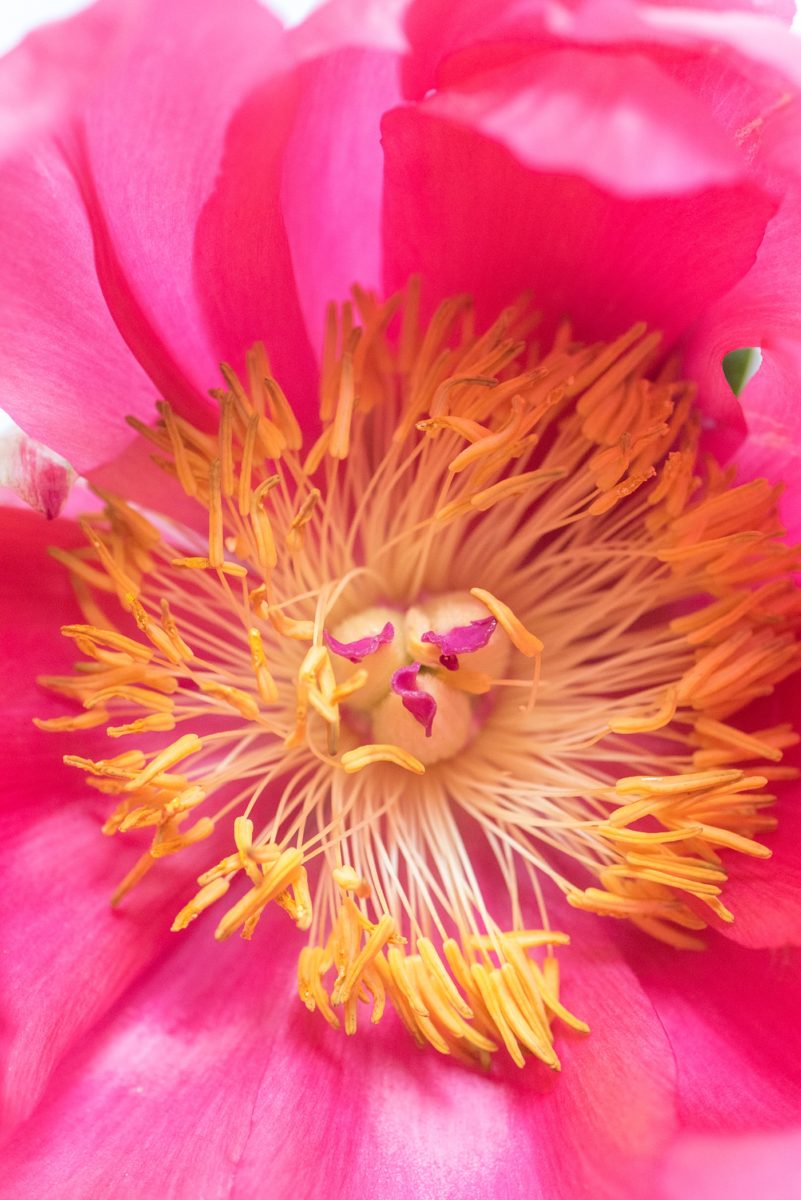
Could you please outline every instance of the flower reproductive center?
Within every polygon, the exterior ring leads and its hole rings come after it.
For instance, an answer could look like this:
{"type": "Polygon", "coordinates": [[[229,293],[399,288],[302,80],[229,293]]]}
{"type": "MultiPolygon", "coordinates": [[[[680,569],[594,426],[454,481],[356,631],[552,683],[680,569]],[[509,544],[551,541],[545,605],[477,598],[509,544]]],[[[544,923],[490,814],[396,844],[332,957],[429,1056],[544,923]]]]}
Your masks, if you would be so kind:
{"type": "MultiPolygon", "coordinates": [[[[196,529],[138,510],[121,496],[104,494],[105,510],[85,518],[86,549],[55,552],[71,573],[85,622],[63,628],[82,656],[73,674],[43,681],[82,707],[41,727],[82,731],[104,725],[112,752],[103,757],[67,756],[114,805],[103,832],[150,841],[115,893],[117,902],[166,856],[185,855],[198,879],[172,927],[213,919],[216,938],[253,937],[267,908],[280,907],[307,937],[297,965],[300,999],[347,1034],[391,1006],[415,1041],[466,1062],[486,1065],[498,1051],[558,1068],[558,1029],[588,1030],[564,1002],[559,963],[571,961],[562,925],[569,906],[625,921],[679,949],[702,947],[705,926],[734,919],[724,902],[729,853],[769,858],[760,836],[774,827],[772,787],[794,773],[780,761],[797,736],[787,723],[762,728],[740,715],[798,667],[798,552],[781,541],[777,487],[761,479],[742,483],[702,451],[694,388],[660,350],[659,335],[637,325],[609,344],[582,345],[564,322],[548,345],[538,344],[536,315],[521,301],[480,331],[468,297],[450,298],[422,322],[418,282],[385,302],[356,288],[352,302],[329,308],[316,429],[306,436],[259,343],[238,372],[224,363],[215,431],[197,428],[164,401],[154,427],[132,422],[197,510],[196,529]]],[[[256,938],[269,953],[268,922],[256,938]]]]}

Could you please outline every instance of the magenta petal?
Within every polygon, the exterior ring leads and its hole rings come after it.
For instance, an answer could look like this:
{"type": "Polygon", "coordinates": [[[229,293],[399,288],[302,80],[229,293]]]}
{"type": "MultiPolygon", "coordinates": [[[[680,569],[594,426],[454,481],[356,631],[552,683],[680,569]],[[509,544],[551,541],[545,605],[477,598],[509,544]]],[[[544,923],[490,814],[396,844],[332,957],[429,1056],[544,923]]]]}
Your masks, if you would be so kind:
{"type": "Polygon", "coordinates": [[[379,633],[375,635],[369,635],[351,642],[342,642],[333,637],[328,631],[324,631],[324,639],[329,648],[336,654],[347,659],[353,663],[359,663],[366,657],[377,652],[380,648],[393,640],[395,632],[392,622],[387,622],[379,633]]]}
{"type": "Polygon", "coordinates": [[[610,337],[643,318],[671,340],[688,328],[715,300],[735,284],[750,267],[775,204],[749,182],[679,195],[633,199],[611,195],[584,178],[529,170],[506,149],[475,131],[440,120],[424,104],[392,111],[384,118],[386,285],[397,287],[424,262],[429,306],[443,296],[467,291],[475,297],[480,319],[492,321],[503,306],[527,290],[546,311],[546,334],[562,314],[569,314],[579,338],[610,337]]]}
{"type": "Polygon", "coordinates": [[[302,938],[276,913],[261,942],[215,944],[200,920],[182,938],[174,954],[137,987],[56,1076],[36,1115],[5,1148],[3,1178],[13,1198],[55,1194],[66,1177],[77,1195],[114,1200],[122,1161],[140,1196],[157,1193],[167,1173],[175,1200],[223,1194],[234,1200],[250,1200],[264,1191],[265,1163],[269,1164],[269,1195],[279,1200],[299,1195],[314,1200],[354,1193],[396,1200],[412,1196],[470,1200],[479,1195],[577,1200],[628,1200],[647,1195],[656,1162],[673,1133],[672,1060],[669,1045],[635,976],[614,953],[574,954],[565,978],[566,1000],[591,1021],[594,1032],[588,1039],[560,1031],[557,1041],[573,1086],[533,1068],[521,1074],[502,1067],[491,1077],[453,1065],[431,1051],[415,1051],[393,1013],[349,1040],[308,1014],[292,996],[294,957],[302,938]]]}
{"type": "Polygon", "coordinates": [[[413,663],[395,670],[391,682],[392,691],[401,697],[403,706],[424,728],[426,737],[432,737],[433,722],[437,711],[437,703],[433,696],[418,686],[416,682],[421,664],[413,663]]]}
{"type": "Polygon", "coordinates": [[[60,806],[51,784],[46,812],[22,814],[5,800],[0,827],[8,856],[0,902],[4,949],[3,971],[4,1011],[0,1048],[5,1066],[0,1101],[0,1123],[6,1129],[31,1114],[59,1060],[109,1008],[131,982],[169,942],[169,918],[181,905],[174,885],[165,887],[165,874],[157,882],[146,881],[121,913],[112,912],[109,902],[111,892],[141,851],[114,846],[100,833],[100,812],[89,813],[76,804],[60,806]]]}
{"type": "Polygon", "coordinates": [[[479,131],[508,148],[525,166],[563,174],[574,172],[615,194],[633,196],[680,194],[737,181],[745,176],[747,166],[739,149],[714,116],[708,105],[642,54],[608,53],[566,48],[533,54],[522,62],[474,76],[455,89],[438,93],[425,104],[427,111],[479,131]]]}
{"type": "Polygon", "coordinates": [[[681,1123],[689,1129],[714,1131],[780,1128],[797,1119],[801,1106],[801,1078],[797,1066],[801,1058],[801,970],[801,950],[759,951],[745,949],[711,933],[706,951],[690,953],[627,939],[632,948],[630,960],[642,981],[675,1052],[678,1074],[678,1113],[681,1123]]]}
{"type": "MultiPolygon", "coordinates": [[[[288,1075],[294,1085],[292,1111],[299,1137],[303,1136],[305,1121],[299,1119],[304,1082],[286,1049],[284,1021],[291,1004],[290,958],[279,950],[286,933],[276,922],[261,945],[243,945],[237,938],[222,946],[215,942],[208,922],[181,935],[169,934],[171,953],[116,1005],[108,1020],[78,1047],[55,1077],[37,1113],[4,1148],[4,1196],[70,1195],[110,1200],[115,1196],[155,1196],[166,1185],[173,1200],[232,1195],[238,1162],[252,1134],[251,1117],[256,1096],[265,1077],[275,1097],[286,1087],[288,1075]]],[[[116,970],[113,947],[105,947],[106,970],[116,970]]],[[[76,971],[72,976],[78,1004],[82,982],[76,971]]],[[[58,962],[59,975],[66,985],[71,972],[58,962]]],[[[274,1170],[271,1165],[269,1194],[275,1197],[274,1170]]]]}

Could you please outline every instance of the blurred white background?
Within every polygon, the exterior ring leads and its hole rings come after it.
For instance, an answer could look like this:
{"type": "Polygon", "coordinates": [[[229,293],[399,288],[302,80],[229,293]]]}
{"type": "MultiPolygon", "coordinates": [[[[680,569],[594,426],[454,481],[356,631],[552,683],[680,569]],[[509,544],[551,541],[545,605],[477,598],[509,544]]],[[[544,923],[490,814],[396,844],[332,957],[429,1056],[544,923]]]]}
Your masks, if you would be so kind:
{"type": "MultiPolygon", "coordinates": [[[[67,16],[89,6],[90,0],[0,0],[0,54],[4,53],[20,41],[28,31],[41,24],[67,16]]],[[[318,0],[271,0],[267,5],[289,24],[298,21],[315,6],[318,0]]]]}

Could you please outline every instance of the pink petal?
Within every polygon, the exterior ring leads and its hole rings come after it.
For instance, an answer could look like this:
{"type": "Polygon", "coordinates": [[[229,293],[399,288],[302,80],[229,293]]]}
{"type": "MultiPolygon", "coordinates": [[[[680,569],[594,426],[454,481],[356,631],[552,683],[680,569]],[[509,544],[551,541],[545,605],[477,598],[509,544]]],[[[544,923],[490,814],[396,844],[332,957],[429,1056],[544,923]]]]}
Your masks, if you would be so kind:
{"type": "MultiPolygon", "coordinates": [[[[735,915],[733,923],[713,922],[720,933],[742,945],[756,949],[801,945],[801,782],[792,780],[776,784],[777,804],[768,812],[777,819],[777,828],[759,838],[773,853],[766,861],[728,852],[723,855],[729,878],[725,888],[724,901],[735,915]]],[[[749,711],[754,730],[767,728],[795,718],[798,694],[798,676],[790,676],[771,695],[753,705],[749,711]]],[[[782,764],[797,768],[801,763],[801,747],[795,746],[786,751],[782,764]]]]}
{"type": "Polygon", "coordinates": [[[85,471],[117,453],[132,437],[122,419],[127,412],[146,419],[152,415],[155,390],[121,338],[108,311],[94,270],[92,237],[80,195],[65,162],[55,150],[43,147],[33,155],[5,164],[0,171],[0,269],[4,282],[0,311],[0,369],[3,379],[3,405],[10,415],[33,438],[61,454],[79,471],[85,471]]]}
{"type": "Polygon", "coordinates": [[[348,298],[352,284],[381,291],[381,210],[383,179],[383,158],[380,142],[380,115],[399,102],[398,55],[384,50],[349,46],[308,64],[300,70],[300,95],[284,157],[281,202],[303,316],[317,355],[322,349],[326,305],[332,300],[348,298]]]}
{"type": "Polygon", "coordinates": [[[733,139],[728,138],[711,107],[642,55],[564,49],[540,53],[521,62],[472,76],[455,90],[439,92],[425,105],[426,112],[464,125],[507,147],[521,163],[533,169],[565,174],[573,171],[615,194],[629,197],[679,194],[736,182],[744,177],[747,163],[733,139]]]}
{"type": "MultiPolygon", "coordinates": [[[[4,1152],[4,1180],[16,1196],[58,1193],[67,1178],[72,1194],[107,1200],[119,1195],[121,1168],[135,1196],[153,1195],[167,1184],[172,1200],[194,1200],[197,1196],[229,1195],[238,1163],[251,1132],[252,1106],[263,1078],[268,1074],[279,1106],[280,1089],[286,1086],[287,1045],[283,1040],[283,1018],[289,1003],[289,971],[274,972],[274,949],[264,943],[216,945],[209,926],[171,937],[171,953],[116,1005],[108,1022],[75,1050],[58,1073],[34,1118],[21,1128],[4,1152]],[[32,1142],[39,1142],[39,1151],[31,1153],[32,1142]]],[[[81,973],[58,963],[65,986],[81,987],[81,973]]],[[[270,1195],[277,1195],[270,1166],[270,1195]]],[[[113,948],[104,950],[111,970],[113,948]]]]}
{"type": "MultiPolygon", "coordinates": [[[[49,544],[69,548],[85,544],[81,531],[72,522],[59,519],[48,522],[29,510],[0,508],[0,546],[3,569],[0,573],[0,640],[5,668],[0,674],[0,707],[5,715],[3,737],[6,756],[2,780],[15,796],[15,804],[24,803],[26,809],[46,804],[48,787],[52,785],[74,794],[85,789],[78,784],[77,773],[64,769],[62,754],[75,751],[75,743],[67,734],[44,734],[32,725],[32,716],[47,718],[66,714],[66,702],[41,688],[35,680],[39,674],[66,674],[75,658],[74,648],[60,633],[60,625],[82,619],[65,568],[46,553],[49,544]]],[[[81,739],[97,739],[96,731],[87,731],[81,739]]]]}
{"type": "MultiPolygon", "coordinates": [[[[801,338],[798,331],[801,314],[792,266],[801,252],[801,183],[785,178],[782,182],[784,195],[779,213],[770,222],[754,266],[738,286],[712,306],[691,339],[685,358],[685,372],[700,383],[702,404],[708,413],[725,421],[731,407],[731,395],[720,366],[724,353],[743,346],[760,346],[763,364],[739,397],[740,413],[739,441],[748,432],[735,460],[744,479],[763,474],[774,480],[795,480],[801,439],[801,418],[797,401],[801,377],[801,338]]],[[[782,510],[792,539],[801,535],[801,515],[798,489],[789,491],[782,510]]],[[[796,140],[785,140],[776,147],[775,154],[791,152],[796,140]]]]}
{"type": "Polygon", "coordinates": [[[4,158],[19,150],[41,131],[60,125],[78,106],[100,77],[109,70],[122,49],[137,15],[137,3],[120,3],[116,0],[101,0],[85,11],[67,19],[34,30],[13,50],[0,60],[0,157],[4,158]]]}
{"type": "Polygon", "coordinates": [[[302,1015],[294,1022],[284,1064],[286,1074],[266,1073],[253,1116],[252,1133],[239,1167],[235,1200],[250,1200],[267,1160],[273,1165],[276,1194],[320,1195],[320,1162],[330,1194],[344,1193],[357,1178],[365,1196],[441,1196],[461,1200],[478,1196],[547,1196],[549,1200],[631,1200],[650,1179],[654,1162],[673,1129],[672,1060],[664,1035],[634,977],[611,950],[585,956],[572,948],[565,966],[565,1000],[589,1020],[594,1032],[586,1038],[560,1033],[557,1046],[565,1067],[558,1078],[534,1066],[523,1072],[499,1062],[488,1077],[456,1067],[435,1054],[413,1050],[391,1016],[347,1042],[328,1029],[313,1035],[302,1015]]]}
{"type": "Polygon", "coordinates": [[[370,47],[398,53],[405,51],[408,46],[402,23],[405,12],[409,7],[409,0],[331,0],[316,6],[300,25],[288,31],[288,39],[298,59],[309,59],[318,57],[344,47],[370,47]]]}
{"type": "Polygon", "coordinates": [[[237,0],[223,9],[211,0],[177,0],[166,7],[142,2],[113,67],[85,98],[81,129],[60,140],[70,169],[56,150],[42,146],[6,167],[0,179],[0,255],[6,286],[0,319],[1,363],[7,383],[3,401],[21,426],[84,472],[118,455],[131,437],[121,419],[128,413],[149,418],[156,393],[165,395],[185,414],[202,423],[212,415],[205,388],[218,382],[218,360],[239,354],[244,342],[268,332],[281,344],[295,335],[280,324],[232,338],[208,336],[194,277],[194,236],[199,214],[217,178],[224,135],[231,113],[255,84],[286,63],[280,26],[256,0],[237,0]],[[21,237],[29,250],[20,256],[21,237]]]}
{"type": "Polygon", "coordinates": [[[4,1017],[0,1030],[5,1068],[0,1105],[4,1125],[25,1117],[33,1109],[56,1063],[80,1035],[96,1021],[165,940],[167,921],[157,919],[164,901],[145,888],[124,913],[112,914],[108,902],[111,891],[131,864],[131,848],[120,850],[100,834],[102,802],[94,797],[86,804],[87,790],[79,773],[62,765],[65,752],[96,753],[102,734],[94,730],[75,735],[46,733],[34,728],[31,717],[63,716],[70,706],[44,692],[34,681],[39,673],[64,673],[75,653],[58,631],[62,622],[80,619],[65,570],[45,553],[45,544],[75,545],[83,540],[75,525],[59,520],[48,523],[29,511],[0,510],[0,542],[4,567],[0,575],[0,635],[8,668],[0,676],[0,704],[3,710],[5,763],[0,784],[0,822],[5,858],[0,903],[3,938],[4,1017]]]}
{"type": "Polygon", "coordinates": [[[389,113],[383,123],[386,159],[385,204],[386,275],[388,287],[395,287],[425,263],[429,301],[464,290],[475,295],[481,319],[492,319],[510,299],[529,289],[553,321],[563,314],[570,316],[580,337],[611,337],[641,318],[665,333],[668,343],[700,316],[711,303],[735,284],[750,267],[774,204],[749,184],[710,188],[692,194],[634,200],[610,195],[583,178],[528,170],[506,150],[476,132],[441,121],[425,104],[389,113]]]}
{"type": "MultiPolygon", "coordinates": [[[[725,903],[735,915],[734,923],[721,925],[720,932],[742,945],[757,949],[790,945],[801,946],[801,786],[783,785],[775,812],[779,822],[777,830],[761,838],[774,854],[769,860],[745,859],[741,856],[726,855],[726,867],[730,874],[725,891],[725,903]]],[[[785,708],[785,716],[793,714],[793,707],[785,708]]]]}
{"type": "MultiPolygon", "coordinates": [[[[85,114],[85,139],[74,159],[93,229],[99,277],[109,308],[129,345],[162,394],[191,416],[207,407],[206,389],[218,382],[218,360],[241,353],[240,339],[219,339],[206,333],[194,273],[194,238],[199,215],[218,178],[225,134],[231,115],[253,87],[286,65],[281,27],[272,15],[254,0],[236,0],[223,6],[212,0],[172,0],[169,5],[150,3],[140,33],[115,71],[94,94],[85,114]]],[[[266,327],[249,338],[274,333],[266,327]]]]}
{"type": "Polygon", "coordinates": [[[300,940],[278,914],[251,944],[232,942],[217,947],[198,921],[164,965],[156,969],[58,1073],[41,1108],[5,1150],[4,1175],[19,1195],[39,1195],[67,1176],[78,1194],[109,1198],[118,1186],[120,1161],[143,1195],[171,1179],[173,1200],[193,1200],[201,1186],[210,1195],[225,1188],[235,1200],[248,1200],[262,1189],[268,1162],[270,1195],[344,1195],[357,1179],[363,1195],[405,1196],[546,1195],[553,1200],[629,1200],[644,1187],[673,1128],[670,1050],[635,979],[613,954],[574,963],[578,978],[570,998],[595,1022],[597,1033],[586,1039],[560,1038],[567,1073],[557,1080],[534,1069],[522,1074],[501,1069],[488,1077],[451,1065],[432,1053],[415,1052],[393,1016],[347,1040],[307,1014],[292,996],[292,958],[300,940]],[[470,1115],[470,1136],[465,1138],[465,1114],[470,1115]]]}
{"type": "Polygon", "coordinates": [[[694,1200],[751,1200],[758,1193],[776,1200],[797,1200],[799,1169],[801,1161],[801,1131],[797,1126],[785,1132],[731,1136],[682,1136],[671,1149],[663,1174],[662,1200],[684,1200],[691,1195],[694,1200]]]}
{"type": "Polygon", "coordinates": [[[780,1128],[796,1120],[801,1102],[801,1079],[797,1069],[801,1048],[801,1026],[797,1020],[801,1002],[801,962],[797,949],[781,952],[748,950],[713,935],[706,951],[692,954],[627,938],[631,950],[629,958],[645,988],[674,1050],[677,1065],[678,1113],[682,1125],[697,1132],[780,1128]]]}
{"type": "Polygon", "coordinates": [[[195,280],[211,342],[222,348],[236,366],[242,366],[246,349],[258,338],[265,342],[275,372],[303,424],[315,420],[318,404],[316,367],[300,309],[281,199],[281,172],[283,155],[298,100],[298,78],[292,73],[257,87],[239,109],[228,127],[217,183],[202,211],[195,232],[195,280]]]}
{"type": "Polygon", "coordinates": [[[444,0],[418,0],[411,4],[405,23],[412,49],[403,67],[406,94],[418,100],[430,89],[449,86],[473,72],[516,61],[533,48],[551,45],[635,46],[639,52],[661,52],[663,48],[702,52],[709,63],[711,54],[737,63],[741,70],[755,74],[773,70],[797,81],[799,77],[798,57],[786,27],[794,14],[792,0],[780,0],[764,6],[752,0],[715,0],[701,4],[671,0],[662,4],[598,0],[577,4],[568,1],[542,4],[535,0],[469,0],[455,8],[444,0]]]}
{"type": "Polygon", "coordinates": [[[61,805],[51,785],[43,812],[25,813],[26,798],[14,809],[14,797],[3,796],[2,837],[8,855],[0,904],[4,941],[4,1018],[0,1039],[5,1070],[0,1105],[0,1119],[5,1130],[27,1117],[36,1105],[60,1059],[107,1010],[168,942],[170,917],[180,905],[176,887],[165,886],[171,868],[157,880],[146,880],[119,914],[110,910],[109,895],[139,854],[112,844],[100,834],[100,816],[75,805],[61,805]]]}

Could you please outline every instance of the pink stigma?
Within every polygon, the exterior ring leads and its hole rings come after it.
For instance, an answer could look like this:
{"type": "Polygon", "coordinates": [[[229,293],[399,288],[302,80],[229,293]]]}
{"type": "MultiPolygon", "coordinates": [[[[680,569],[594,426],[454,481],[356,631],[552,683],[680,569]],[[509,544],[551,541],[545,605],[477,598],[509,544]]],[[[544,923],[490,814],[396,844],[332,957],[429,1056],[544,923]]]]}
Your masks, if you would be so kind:
{"type": "Polygon", "coordinates": [[[434,718],[437,710],[437,703],[433,696],[417,686],[417,677],[421,664],[416,662],[397,669],[392,676],[391,685],[392,690],[401,697],[403,706],[424,728],[426,736],[431,738],[434,718]]]}
{"type": "Polygon", "coordinates": [[[455,626],[441,635],[432,630],[422,633],[421,642],[435,644],[441,651],[439,662],[448,670],[457,670],[459,665],[457,655],[475,652],[487,645],[498,623],[494,616],[474,620],[464,626],[455,626]]]}
{"type": "Polygon", "coordinates": [[[341,642],[324,630],[324,639],[328,647],[336,654],[355,664],[359,663],[366,657],[377,652],[380,648],[393,640],[395,632],[392,622],[387,622],[379,633],[374,635],[369,635],[351,642],[341,642]]]}

